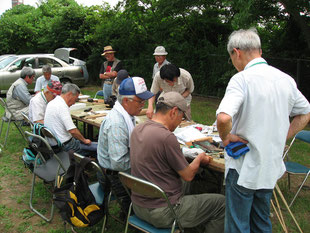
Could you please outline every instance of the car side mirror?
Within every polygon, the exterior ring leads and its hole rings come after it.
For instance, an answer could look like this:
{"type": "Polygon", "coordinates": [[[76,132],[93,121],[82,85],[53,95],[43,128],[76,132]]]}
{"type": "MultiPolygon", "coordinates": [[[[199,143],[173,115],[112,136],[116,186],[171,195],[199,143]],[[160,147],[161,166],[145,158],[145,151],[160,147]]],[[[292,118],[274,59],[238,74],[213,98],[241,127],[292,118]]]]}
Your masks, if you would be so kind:
{"type": "Polygon", "coordinates": [[[13,65],[9,67],[8,71],[13,72],[19,69],[18,68],[16,65],[13,65]]]}

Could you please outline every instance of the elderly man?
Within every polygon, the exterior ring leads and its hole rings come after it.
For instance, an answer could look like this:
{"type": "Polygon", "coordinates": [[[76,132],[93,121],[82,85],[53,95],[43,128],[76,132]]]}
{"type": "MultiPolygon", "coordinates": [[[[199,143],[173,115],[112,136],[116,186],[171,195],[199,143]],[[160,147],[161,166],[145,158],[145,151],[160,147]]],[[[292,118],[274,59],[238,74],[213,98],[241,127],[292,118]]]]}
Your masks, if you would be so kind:
{"type": "Polygon", "coordinates": [[[122,62],[116,58],[115,58],[114,54],[115,52],[112,47],[113,46],[105,46],[103,51],[102,56],[104,56],[107,61],[104,62],[101,67],[100,71],[99,78],[103,80],[103,89],[104,97],[105,103],[112,94],[112,89],[113,79],[117,76],[117,72],[122,69],[122,62]]]}
{"type": "Polygon", "coordinates": [[[122,185],[118,177],[118,171],[130,171],[130,152],[129,141],[131,133],[135,125],[135,116],[138,115],[144,106],[146,100],[152,97],[152,93],[148,91],[144,79],[137,77],[124,79],[119,88],[119,94],[117,98],[118,99],[110,113],[106,116],[101,125],[99,133],[98,148],[98,159],[100,166],[106,169],[106,173],[111,181],[111,187],[121,204],[124,216],[126,216],[130,203],[130,199],[122,185]]]}
{"type": "Polygon", "coordinates": [[[80,93],[80,90],[78,86],[72,83],[63,85],[62,91],[60,96],[56,96],[56,98],[48,103],[45,114],[44,121],[45,126],[47,126],[58,139],[63,144],[66,151],[72,150],[85,156],[95,156],[97,149],[97,143],[91,142],[91,140],[85,138],[76,127],[73,122],[70,114],[69,107],[73,105],[77,100],[80,93]]]}
{"type": "Polygon", "coordinates": [[[58,77],[54,75],[52,75],[51,67],[48,65],[44,65],[42,68],[43,75],[39,77],[36,81],[35,90],[34,88],[35,93],[37,93],[44,89],[50,80],[55,81],[60,81],[58,77]]]}
{"type": "Polygon", "coordinates": [[[62,84],[58,81],[49,81],[49,82],[45,88],[41,92],[36,94],[30,101],[29,110],[29,120],[34,123],[40,123],[44,124],[44,118],[46,109],[48,102],[49,102],[55,98],[56,96],[61,94],[62,84]]]}
{"type": "MultiPolygon", "coordinates": [[[[199,226],[204,232],[219,233],[224,231],[224,224],[225,202],[224,196],[219,194],[209,194],[187,195],[182,191],[185,190],[183,181],[191,181],[197,172],[201,164],[208,164],[211,158],[204,153],[200,154],[189,164],[185,158],[175,135],[172,133],[181,122],[183,117],[188,118],[187,110],[188,106],[186,101],[182,95],[176,92],[168,92],[159,97],[156,107],[156,112],[152,119],[135,127],[131,136],[130,147],[131,171],[132,175],[149,181],[159,186],[166,192],[171,203],[172,204],[182,226],[186,228],[191,228],[199,226]]],[[[159,228],[167,228],[172,225],[174,218],[169,212],[169,208],[164,199],[149,198],[132,193],[131,197],[135,214],[140,218],[159,228]]]]}
{"type": "MultiPolygon", "coordinates": [[[[28,115],[29,107],[30,100],[32,97],[28,90],[27,85],[32,83],[35,77],[35,71],[30,67],[24,67],[21,71],[21,78],[17,79],[11,86],[8,91],[6,95],[6,101],[8,108],[12,113],[13,114],[15,119],[18,120],[23,120],[23,118],[21,114],[23,112],[27,115],[28,115]]],[[[7,118],[11,117],[8,112],[5,112],[7,118]]]]}
{"type": "MultiPolygon", "coordinates": [[[[191,94],[194,89],[194,83],[191,74],[187,71],[185,69],[179,68],[172,64],[167,64],[162,67],[159,72],[157,72],[153,80],[151,88],[151,92],[155,94],[162,90],[160,97],[162,94],[173,91],[180,93],[186,100],[188,107],[189,119],[190,117],[190,105],[192,97],[191,94]]],[[[147,115],[149,119],[151,119],[154,111],[153,105],[155,101],[155,96],[148,101],[148,106],[147,115]]]]}
{"type": "Polygon", "coordinates": [[[238,158],[230,157],[234,155],[225,153],[226,203],[225,232],[229,233],[244,232],[272,232],[270,217],[270,200],[272,196],[272,191],[277,181],[286,171],[282,157],[286,140],[305,127],[309,121],[310,104],[297,88],[294,80],[290,76],[271,66],[261,57],[262,52],[260,39],[255,29],[233,31],[229,38],[227,49],[234,66],[239,72],[232,77],[227,87],[225,95],[217,111],[217,127],[224,146],[237,142],[246,143],[250,151],[238,158]],[[289,117],[293,118],[291,122],[289,117]]]}
{"type": "Polygon", "coordinates": [[[170,62],[166,60],[166,55],[168,55],[168,53],[163,46],[157,46],[153,54],[155,58],[156,62],[154,65],[153,70],[152,78],[153,80],[155,75],[159,70],[160,72],[161,67],[162,67],[167,64],[170,64],[170,62]]]}

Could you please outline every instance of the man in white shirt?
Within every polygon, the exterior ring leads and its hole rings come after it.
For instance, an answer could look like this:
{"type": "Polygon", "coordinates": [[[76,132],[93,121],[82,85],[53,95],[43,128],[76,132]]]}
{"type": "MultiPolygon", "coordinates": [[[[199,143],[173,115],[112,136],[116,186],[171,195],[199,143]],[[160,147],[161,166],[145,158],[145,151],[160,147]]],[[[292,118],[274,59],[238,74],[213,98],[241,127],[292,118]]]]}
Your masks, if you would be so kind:
{"type": "Polygon", "coordinates": [[[248,232],[272,232],[270,217],[270,200],[277,181],[286,170],[282,158],[286,140],[305,127],[310,117],[310,106],[307,100],[296,87],[296,83],[290,76],[271,66],[261,57],[262,53],[260,39],[255,29],[234,31],[231,35],[228,42],[227,49],[233,64],[239,72],[232,77],[227,87],[225,95],[217,111],[217,127],[224,146],[234,142],[241,142],[246,143],[250,150],[243,156],[236,159],[225,154],[226,198],[225,233],[248,232]],[[294,118],[290,124],[290,117],[294,118]]]}
{"type": "Polygon", "coordinates": [[[61,94],[62,84],[58,81],[50,81],[46,87],[42,91],[38,93],[30,100],[29,109],[29,120],[34,123],[40,123],[44,124],[44,117],[47,104],[56,97],[56,96],[61,94]]]}
{"type": "Polygon", "coordinates": [[[51,67],[48,65],[44,65],[42,68],[43,75],[39,77],[36,81],[35,90],[34,88],[35,93],[37,93],[44,89],[50,80],[55,81],[60,81],[58,77],[54,75],[52,75],[51,67]]]}
{"type": "Polygon", "coordinates": [[[168,54],[163,46],[157,46],[153,54],[155,58],[156,62],[154,65],[153,70],[152,79],[154,79],[155,74],[165,65],[170,63],[166,58],[166,57],[168,54]]]}
{"type": "Polygon", "coordinates": [[[95,156],[97,152],[97,143],[85,138],[76,127],[72,120],[69,108],[71,106],[76,102],[80,93],[80,90],[78,86],[74,84],[68,83],[63,86],[62,91],[60,96],[58,96],[53,100],[48,103],[44,119],[44,123],[52,132],[64,146],[65,151],[72,150],[85,156],[95,156]]]}

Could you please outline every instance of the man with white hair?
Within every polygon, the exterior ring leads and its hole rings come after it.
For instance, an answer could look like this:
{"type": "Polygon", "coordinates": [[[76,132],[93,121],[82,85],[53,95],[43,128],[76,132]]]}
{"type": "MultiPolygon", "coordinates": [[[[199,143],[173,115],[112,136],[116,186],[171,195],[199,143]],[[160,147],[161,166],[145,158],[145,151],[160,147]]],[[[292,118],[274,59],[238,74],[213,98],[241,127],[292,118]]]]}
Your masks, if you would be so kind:
{"type": "Polygon", "coordinates": [[[99,130],[98,149],[98,161],[100,166],[104,168],[108,177],[111,182],[111,187],[118,200],[120,201],[123,213],[122,216],[126,216],[130,203],[130,198],[123,187],[118,177],[118,172],[121,171],[130,172],[130,151],[129,142],[131,134],[135,126],[135,116],[137,116],[143,108],[146,101],[154,95],[150,92],[147,89],[144,79],[139,77],[131,77],[122,81],[119,88],[119,93],[117,97],[117,100],[113,108],[103,121],[99,130]]]}
{"type": "Polygon", "coordinates": [[[49,65],[44,65],[42,68],[43,75],[39,77],[36,81],[35,90],[34,88],[35,93],[37,93],[44,89],[50,80],[55,81],[60,81],[58,77],[54,75],[52,75],[51,66],[49,65]]]}
{"type": "Polygon", "coordinates": [[[282,157],[286,140],[294,135],[308,124],[310,115],[310,104],[297,88],[293,78],[268,64],[262,57],[261,43],[256,29],[242,30],[232,32],[229,38],[227,49],[233,64],[238,72],[229,81],[225,95],[217,111],[217,127],[225,148],[225,167],[226,199],[225,232],[229,233],[246,232],[272,232],[270,217],[270,200],[277,181],[285,171],[285,167],[282,157]],[[248,147],[249,151],[241,157],[234,157],[235,153],[230,153],[229,148],[237,144],[241,147],[248,147]]]}
{"type": "MultiPolygon", "coordinates": [[[[28,90],[27,86],[32,83],[35,78],[35,70],[30,67],[24,67],[21,71],[21,77],[14,82],[11,86],[7,92],[6,97],[6,101],[8,108],[14,116],[15,120],[23,120],[22,113],[21,115],[22,112],[28,115],[29,108],[29,104],[32,97],[28,90]]],[[[5,112],[7,118],[11,117],[9,113],[10,112],[5,112]]]]}
{"type": "Polygon", "coordinates": [[[62,84],[58,81],[49,81],[49,82],[43,90],[35,95],[30,101],[29,108],[29,120],[34,123],[40,123],[44,124],[44,119],[46,108],[48,103],[56,97],[56,96],[61,94],[62,84]]]}
{"type": "Polygon", "coordinates": [[[89,139],[86,139],[81,133],[73,122],[71,116],[69,108],[71,106],[77,101],[80,93],[80,89],[76,84],[68,83],[63,86],[62,91],[60,96],[56,96],[56,98],[49,102],[47,106],[45,115],[44,119],[44,123],[52,132],[59,140],[64,146],[65,151],[72,150],[82,155],[86,156],[90,156],[94,157],[97,153],[97,143],[93,142],[89,139]]]}

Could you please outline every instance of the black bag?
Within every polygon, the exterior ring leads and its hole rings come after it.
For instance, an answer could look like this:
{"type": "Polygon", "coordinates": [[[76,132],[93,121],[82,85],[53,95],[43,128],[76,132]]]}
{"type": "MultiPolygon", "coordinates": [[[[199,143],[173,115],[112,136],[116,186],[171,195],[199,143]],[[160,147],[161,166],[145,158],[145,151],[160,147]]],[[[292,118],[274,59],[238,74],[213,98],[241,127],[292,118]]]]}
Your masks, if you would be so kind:
{"type": "Polygon", "coordinates": [[[94,197],[89,188],[87,179],[89,179],[85,173],[84,168],[91,162],[91,158],[86,157],[81,160],[80,164],[72,161],[67,173],[66,184],[59,188],[55,188],[54,193],[54,200],[55,204],[58,208],[63,220],[69,223],[73,226],[78,227],[85,227],[94,225],[102,219],[106,213],[108,208],[107,203],[108,190],[105,187],[104,194],[104,201],[102,205],[97,204],[94,197]],[[73,180],[70,174],[74,173],[73,180]]]}
{"type": "Polygon", "coordinates": [[[113,108],[113,106],[114,106],[117,99],[118,98],[114,95],[111,95],[106,101],[105,99],[105,104],[109,105],[108,106],[108,108],[113,108]]]}

